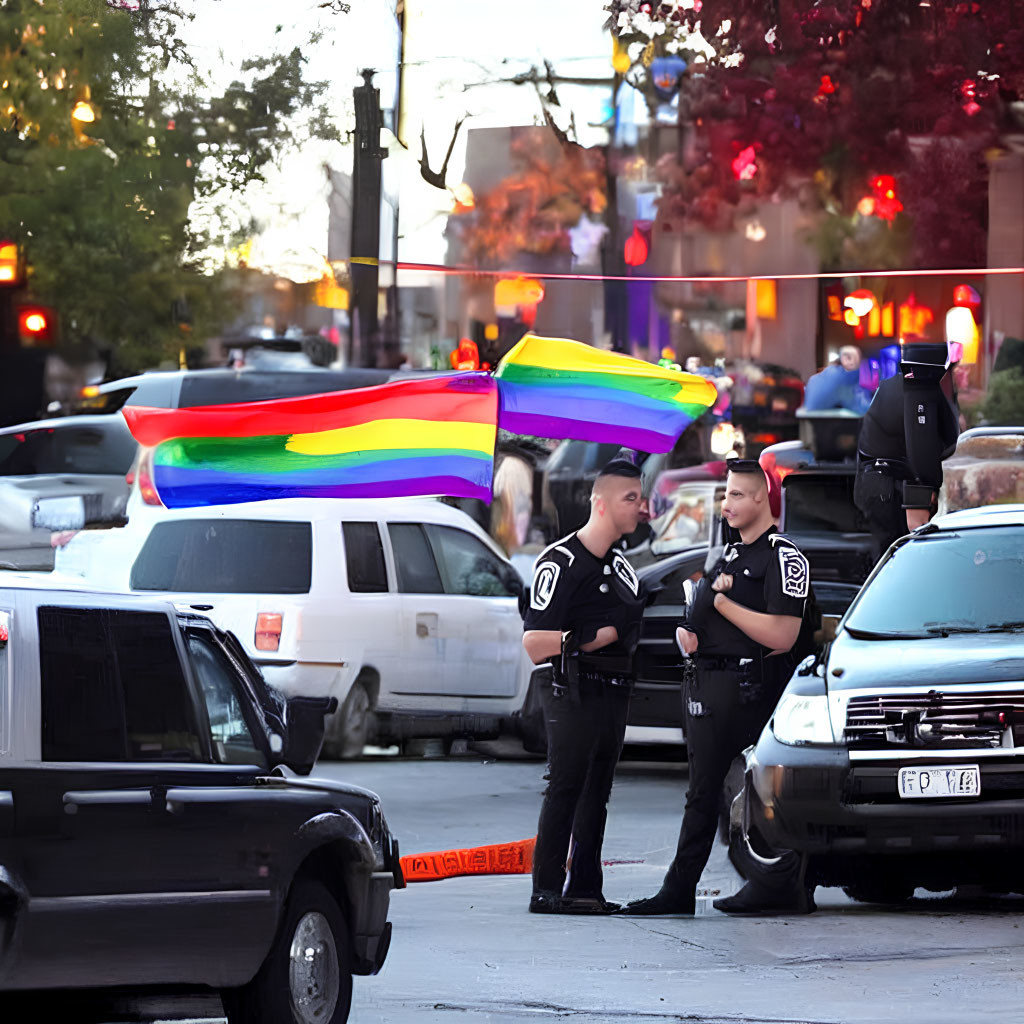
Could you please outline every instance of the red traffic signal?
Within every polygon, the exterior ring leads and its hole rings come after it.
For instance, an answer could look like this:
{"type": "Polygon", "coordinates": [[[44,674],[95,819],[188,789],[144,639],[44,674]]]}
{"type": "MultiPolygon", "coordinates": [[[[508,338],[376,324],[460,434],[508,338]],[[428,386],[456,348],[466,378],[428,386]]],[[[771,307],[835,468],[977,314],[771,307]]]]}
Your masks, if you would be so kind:
{"type": "Polygon", "coordinates": [[[56,313],[48,307],[34,305],[19,306],[17,313],[19,342],[24,347],[53,347],[56,342],[56,313]]]}

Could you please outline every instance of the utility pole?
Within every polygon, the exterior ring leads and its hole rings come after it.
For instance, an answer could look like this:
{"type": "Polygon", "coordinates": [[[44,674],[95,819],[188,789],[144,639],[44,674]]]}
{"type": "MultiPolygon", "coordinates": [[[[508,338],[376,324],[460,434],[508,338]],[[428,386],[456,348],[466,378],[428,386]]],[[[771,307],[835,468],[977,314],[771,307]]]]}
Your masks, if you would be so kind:
{"type": "Polygon", "coordinates": [[[355,121],[352,187],[352,226],[350,272],[352,286],[349,349],[349,365],[366,366],[375,364],[378,335],[378,266],[380,237],[381,161],[388,154],[380,145],[382,117],[378,90],[372,85],[373,69],[363,69],[364,84],[354,89],[355,121]]]}

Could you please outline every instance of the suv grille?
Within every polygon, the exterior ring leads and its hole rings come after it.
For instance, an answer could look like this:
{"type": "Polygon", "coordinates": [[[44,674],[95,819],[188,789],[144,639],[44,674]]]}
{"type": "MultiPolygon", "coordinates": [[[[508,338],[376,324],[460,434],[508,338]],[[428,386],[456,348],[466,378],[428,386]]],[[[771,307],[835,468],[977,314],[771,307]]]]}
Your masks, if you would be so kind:
{"type": "Polygon", "coordinates": [[[924,694],[863,696],[851,698],[847,706],[844,739],[848,746],[875,748],[890,746],[953,748],[994,748],[1024,744],[1024,692],[983,692],[954,695],[931,691],[924,694]]]}

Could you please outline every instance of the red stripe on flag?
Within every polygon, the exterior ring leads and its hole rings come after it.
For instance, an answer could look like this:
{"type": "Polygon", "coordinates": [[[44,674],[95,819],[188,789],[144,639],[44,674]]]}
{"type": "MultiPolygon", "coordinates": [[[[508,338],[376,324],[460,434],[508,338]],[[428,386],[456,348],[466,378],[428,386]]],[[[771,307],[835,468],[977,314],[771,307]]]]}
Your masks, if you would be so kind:
{"type": "Polygon", "coordinates": [[[409,381],[399,381],[373,387],[291,398],[228,405],[169,409],[125,405],[123,412],[133,436],[143,445],[152,446],[175,437],[252,437],[310,433],[359,425],[371,421],[400,418],[450,422],[497,423],[497,386],[485,373],[409,381]]]}

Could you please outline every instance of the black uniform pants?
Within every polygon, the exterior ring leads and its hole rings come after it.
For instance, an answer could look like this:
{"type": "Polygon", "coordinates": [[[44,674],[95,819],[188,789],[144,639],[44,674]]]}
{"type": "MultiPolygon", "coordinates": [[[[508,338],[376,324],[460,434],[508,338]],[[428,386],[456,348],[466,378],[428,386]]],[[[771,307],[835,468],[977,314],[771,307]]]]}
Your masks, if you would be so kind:
{"type": "Polygon", "coordinates": [[[603,880],[601,853],[607,813],[607,804],[624,735],[632,683],[611,683],[611,677],[585,672],[580,678],[578,702],[566,687],[555,688],[549,675],[540,688],[547,729],[549,779],[540,814],[533,866],[533,891],[574,896],[601,896],[603,880]],[[566,871],[572,840],[571,869],[566,871]]]}
{"type": "Polygon", "coordinates": [[[862,461],[858,466],[854,488],[854,502],[866,519],[873,541],[873,558],[876,563],[893,542],[908,532],[906,514],[903,508],[903,481],[884,471],[874,467],[871,463],[862,461]]]}
{"type": "Polygon", "coordinates": [[[662,889],[682,898],[692,896],[709,857],[717,831],[722,789],[732,761],[748,746],[755,742],[774,709],[779,693],[779,686],[770,660],[755,659],[744,667],[708,668],[698,666],[684,684],[683,695],[689,777],[684,814],[675,856],[666,874],[662,889]]]}

